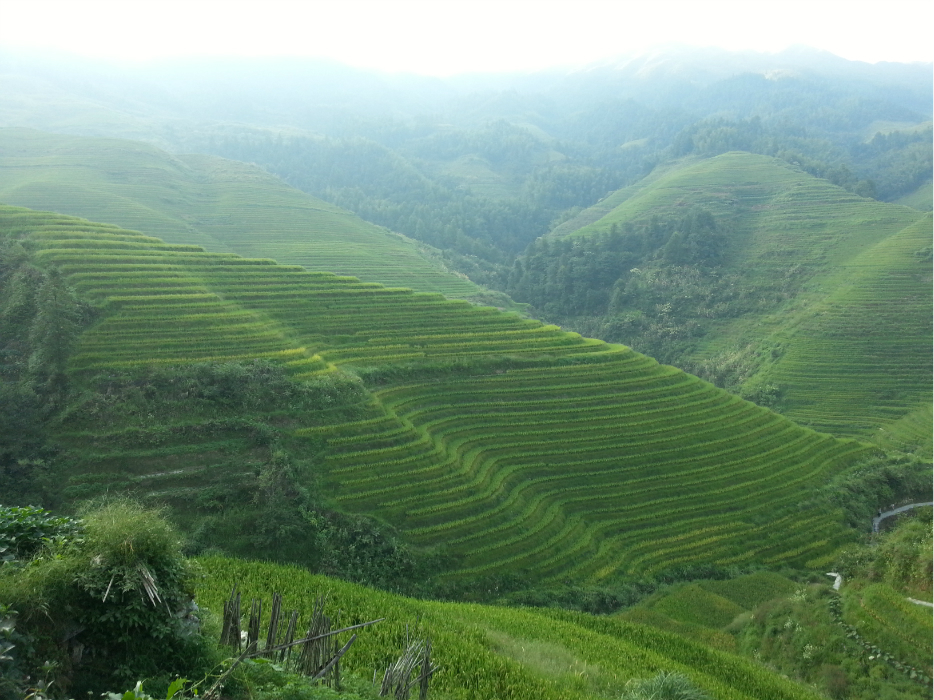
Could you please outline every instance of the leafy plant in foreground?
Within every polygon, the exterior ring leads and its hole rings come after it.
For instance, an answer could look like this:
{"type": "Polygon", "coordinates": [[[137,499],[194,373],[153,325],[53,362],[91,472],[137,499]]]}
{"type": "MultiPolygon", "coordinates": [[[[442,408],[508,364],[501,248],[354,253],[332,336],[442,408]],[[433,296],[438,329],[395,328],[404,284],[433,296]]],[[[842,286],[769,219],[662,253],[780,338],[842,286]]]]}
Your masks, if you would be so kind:
{"type": "Polygon", "coordinates": [[[80,524],[72,518],[53,515],[44,509],[32,506],[18,507],[0,507],[0,558],[24,558],[35,554],[42,546],[62,542],[75,537],[80,531],[80,524]]]}
{"type": "Polygon", "coordinates": [[[694,686],[687,677],[682,674],[670,672],[661,672],[657,676],[647,679],[634,679],[627,682],[625,691],[619,700],[710,700],[710,696],[694,686]]]}
{"type": "Polygon", "coordinates": [[[193,573],[181,553],[181,541],[175,529],[159,515],[130,501],[113,501],[82,514],[83,538],[56,543],[52,549],[22,566],[0,568],[0,599],[17,611],[17,631],[27,639],[11,653],[27,676],[40,677],[42,664],[56,663],[51,679],[59,693],[95,693],[132,682],[142,676],[166,683],[174,673],[198,675],[210,664],[209,653],[199,633],[189,582],[193,573]]]}

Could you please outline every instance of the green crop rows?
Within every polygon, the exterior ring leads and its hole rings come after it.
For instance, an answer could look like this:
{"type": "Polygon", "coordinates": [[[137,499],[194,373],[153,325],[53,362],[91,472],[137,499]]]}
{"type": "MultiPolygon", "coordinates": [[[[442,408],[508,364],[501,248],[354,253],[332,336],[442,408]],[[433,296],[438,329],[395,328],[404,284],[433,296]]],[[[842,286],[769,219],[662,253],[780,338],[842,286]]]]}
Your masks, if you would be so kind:
{"type": "MultiPolygon", "coordinates": [[[[787,413],[794,420],[836,433],[858,432],[852,426],[881,424],[885,426],[905,415],[905,406],[930,406],[932,379],[930,356],[931,338],[930,258],[918,254],[931,244],[931,218],[926,218],[896,233],[855,258],[844,267],[845,282],[807,315],[795,332],[795,340],[772,374],[773,380],[787,387],[791,405],[787,413]]],[[[931,424],[927,421],[927,442],[930,446],[931,424]]]]}
{"type": "Polygon", "coordinates": [[[932,656],[931,620],[932,609],[912,603],[903,595],[885,584],[873,584],[859,590],[847,591],[843,601],[843,621],[854,626],[864,639],[891,654],[898,660],[921,669],[930,669],[932,656]]]}
{"type": "Polygon", "coordinates": [[[344,210],[294,189],[255,166],[203,155],[175,156],[138,142],[48,134],[25,129],[0,129],[0,202],[38,209],[47,209],[143,231],[172,242],[196,243],[210,250],[266,257],[312,269],[352,275],[382,284],[407,287],[463,298],[477,294],[481,290],[468,280],[448,272],[415,242],[373,225],[344,210]]]}
{"type": "MultiPolygon", "coordinates": [[[[428,547],[443,542],[459,565],[447,575],[466,576],[521,570],[543,579],[599,579],[693,563],[820,563],[850,536],[835,512],[798,509],[809,490],[868,452],[868,446],[817,433],[622,346],[608,345],[491,308],[272,263],[174,245],[112,227],[24,210],[0,208],[0,226],[20,237],[40,265],[57,265],[81,294],[98,306],[100,319],[79,338],[70,367],[78,375],[157,364],[262,357],[280,361],[298,380],[341,369],[359,372],[370,384],[369,404],[353,421],[324,425],[313,420],[291,427],[292,435],[326,442],[322,481],[328,495],[345,509],[376,514],[394,524],[410,542],[428,547]]],[[[119,439],[131,445],[133,436],[71,434],[62,438],[87,451],[88,471],[129,474],[162,495],[182,494],[208,475],[250,470],[232,466],[219,444],[233,439],[248,456],[249,440],[234,424],[197,431],[176,424],[177,439],[139,449],[132,469],[107,454],[107,443],[119,439]]]]}
{"type": "Polygon", "coordinates": [[[496,698],[507,700],[571,700],[596,697],[618,697],[627,679],[653,676],[661,670],[681,672],[713,696],[727,700],[771,698],[775,700],[803,700],[816,697],[811,692],[752,663],[671,634],[618,620],[556,611],[546,612],[475,605],[418,601],[319,576],[295,568],[220,558],[207,558],[200,561],[207,574],[197,592],[198,604],[218,614],[235,583],[247,601],[254,596],[268,601],[274,592],[282,593],[285,609],[298,609],[305,621],[317,595],[328,595],[328,606],[341,612],[341,623],[350,624],[384,617],[383,621],[363,631],[341,664],[345,670],[370,678],[375,670],[384,668],[403,649],[408,634],[431,634],[434,659],[441,669],[433,681],[433,689],[466,700],[496,698]],[[547,667],[528,650],[544,650],[549,660],[547,667]]]}
{"type": "Polygon", "coordinates": [[[757,358],[743,387],[752,396],[757,388],[773,387],[777,409],[797,422],[836,435],[857,437],[912,451],[922,446],[931,454],[930,400],[932,387],[931,356],[931,216],[909,208],[859,197],[776,159],[736,151],[707,159],[684,161],[617,192],[579,217],[560,226],[553,235],[589,236],[655,216],[680,217],[693,206],[705,209],[715,217],[726,242],[719,272],[734,275],[759,308],[716,320],[687,359],[697,364],[738,353],[757,358]]]}

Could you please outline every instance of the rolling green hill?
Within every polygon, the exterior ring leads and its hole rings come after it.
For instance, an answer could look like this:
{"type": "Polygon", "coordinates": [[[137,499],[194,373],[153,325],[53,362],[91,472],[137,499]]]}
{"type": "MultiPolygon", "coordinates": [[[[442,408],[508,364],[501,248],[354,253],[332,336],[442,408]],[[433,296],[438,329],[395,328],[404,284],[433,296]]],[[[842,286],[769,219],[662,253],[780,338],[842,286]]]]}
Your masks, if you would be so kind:
{"type": "Polygon", "coordinates": [[[614,340],[633,343],[637,349],[663,356],[704,376],[728,375],[727,383],[744,395],[763,399],[794,420],[834,434],[876,439],[890,430],[901,434],[902,449],[930,451],[930,427],[918,434],[912,413],[929,411],[931,390],[931,217],[911,209],[861,198],[776,159],[736,151],[705,160],[687,160],[615,194],[556,229],[551,235],[576,244],[657,221],[677,222],[693,211],[711,215],[715,230],[716,259],[691,263],[662,240],[655,258],[644,259],[641,270],[623,270],[616,287],[628,294],[598,322],[566,316],[554,319],[572,327],[582,327],[614,340]],[[666,355],[657,338],[640,345],[634,331],[618,330],[627,313],[638,313],[645,323],[668,327],[676,335],[679,327],[692,326],[691,337],[666,355]],[[640,293],[652,302],[666,294],[677,312],[682,303],[681,315],[668,319],[671,307],[634,306],[640,293]]]}
{"type": "Polygon", "coordinates": [[[56,269],[95,308],[96,320],[77,338],[67,358],[71,379],[91,394],[56,423],[55,438],[73,455],[72,496],[95,481],[174,503],[183,518],[219,507],[231,488],[252,489],[265,440],[248,405],[229,417],[212,403],[200,414],[194,409],[124,411],[109,398],[119,391],[159,392],[139,374],[160,366],[269,358],[283,365],[295,380],[330,384],[314,411],[296,411],[287,397],[267,411],[270,424],[308,470],[301,475],[345,511],[375,515],[396,527],[408,543],[443,550],[450,579],[519,572],[537,581],[594,581],[700,563],[724,566],[740,563],[822,565],[838,546],[854,537],[837,511],[818,505],[802,508],[812,490],[871,452],[866,445],[817,433],[622,346],[605,344],[491,308],[272,263],[166,243],[130,231],[56,215],[6,207],[0,216],[0,230],[17,240],[37,266],[56,269]]]}
{"type": "MultiPolygon", "coordinates": [[[[820,281],[830,291],[798,317],[796,325],[771,337],[780,338],[788,350],[764,376],[785,389],[785,413],[798,422],[823,426],[838,434],[876,431],[888,439],[902,442],[903,450],[918,442],[900,426],[914,414],[930,415],[931,363],[931,325],[930,264],[923,252],[931,244],[931,218],[927,217],[895,233],[843,264],[837,274],[820,281]]],[[[929,420],[925,446],[930,456],[931,437],[929,420]]]]}
{"type": "Polygon", "coordinates": [[[64,136],[23,129],[0,129],[0,202],[79,216],[157,235],[168,242],[200,245],[210,250],[274,259],[312,269],[352,275],[364,280],[464,298],[478,295],[482,290],[464,278],[446,271],[436,250],[366,222],[355,215],[292,188],[257,167],[215,157],[200,155],[174,156],[144,143],[111,139],[64,136]]]}
{"type": "Polygon", "coordinates": [[[914,191],[899,198],[894,202],[896,203],[923,211],[931,211],[934,204],[934,188],[931,181],[923,184],[914,191]]]}

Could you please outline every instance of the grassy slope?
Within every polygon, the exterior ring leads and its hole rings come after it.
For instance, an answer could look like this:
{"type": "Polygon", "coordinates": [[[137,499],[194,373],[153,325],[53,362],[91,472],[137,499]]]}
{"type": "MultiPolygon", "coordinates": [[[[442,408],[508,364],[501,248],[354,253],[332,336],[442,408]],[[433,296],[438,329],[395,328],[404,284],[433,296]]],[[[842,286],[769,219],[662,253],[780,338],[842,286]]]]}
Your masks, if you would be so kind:
{"type": "Polygon", "coordinates": [[[930,361],[930,264],[914,254],[930,240],[930,219],[907,208],[860,198],[774,159],[746,153],[730,153],[707,160],[692,160],[614,194],[592,211],[558,229],[554,234],[580,236],[608,230],[612,224],[645,219],[655,214],[677,216],[692,206],[704,206],[732,231],[726,268],[743,274],[763,289],[791,289],[794,295],[770,314],[722,320],[712,323],[693,360],[744,347],[783,347],[784,355],[764,364],[747,384],[777,383],[783,393],[782,409],[788,416],[836,434],[869,437],[929,402],[931,384],[930,361]]]}
{"type": "MultiPolygon", "coordinates": [[[[3,208],[0,229],[22,237],[39,265],[58,265],[78,291],[97,305],[102,315],[79,339],[70,361],[74,378],[153,364],[266,357],[283,362],[296,378],[313,378],[344,367],[367,376],[371,390],[352,422],[311,417],[282,425],[291,440],[325,445],[321,485],[346,510],[373,513],[396,525],[410,542],[430,547],[443,543],[456,562],[454,576],[521,572],[539,579],[602,580],[615,575],[701,562],[728,565],[740,562],[820,564],[853,535],[841,526],[839,514],[822,509],[800,510],[798,505],[811,490],[867,452],[865,445],[816,433],[621,346],[612,346],[492,309],[227,254],[211,254],[107,226],[26,210],[3,208]]],[[[208,470],[221,479],[248,449],[249,431],[240,430],[242,444],[225,444],[211,415],[194,422],[150,424],[144,417],[127,416],[105,426],[87,425],[65,421],[58,437],[101,479],[130,478],[185,511],[199,503],[208,470]]]]}
{"type": "Polygon", "coordinates": [[[914,413],[929,414],[931,402],[931,263],[914,254],[930,245],[932,229],[929,215],[841,264],[835,274],[826,276],[821,283],[828,292],[796,318],[796,326],[774,334],[788,349],[765,377],[785,388],[786,415],[799,422],[819,426],[836,433],[880,432],[890,442],[901,442],[901,448],[920,443],[927,455],[931,455],[931,423],[923,435],[909,435],[903,427],[914,413]]]}
{"type": "Polygon", "coordinates": [[[911,603],[902,592],[896,591],[886,583],[875,583],[861,588],[844,590],[843,618],[846,622],[854,626],[863,637],[903,662],[921,669],[930,669],[932,661],[932,608],[911,603]]]}
{"type": "Polygon", "coordinates": [[[934,189],[931,182],[927,182],[919,187],[918,189],[895,200],[895,203],[923,211],[931,211],[934,204],[934,189]]]}
{"type": "Polygon", "coordinates": [[[432,636],[433,661],[441,667],[432,685],[432,697],[462,699],[547,700],[619,697],[627,679],[653,676],[663,670],[687,674],[696,685],[724,700],[768,697],[775,700],[818,697],[808,690],[743,659],[639,625],[585,615],[473,605],[417,601],[310,574],[295,568],[211,557],[200,561],[208,576],[199,584],[198,603],[219,615],[233,585],[237,583],[246,601],[255,596],[269,602],[273,592],[283,593],[285,609],[298,608],[305,620],[316,595],[327,594],[330,609],[340,609],[345,623],[384,618],[383,622],[359,632],[359,637],[342,664],[344,670],[369,678],[375,669],[382,669],[403,649],[408,629],[432,636]]]}
{"type": "Polygon", "coordinates": [[[734,650],[745,646],[745,651],[798,677],[818,680],[822,663],[845,666],[852,685],[850,697],[869,698],[899,688],[903,694],[885,695],[889,697],[924,698],[930,695],[929,686],[912,682],[908,675],[885,663],[882,656],[930,673],[932,657],[932,609],[909,602],[908,596],[930,600],[930,528],[919,520],[905,522],[848,555],[849,564],[839,571],[847,571],[839,594],[831,590],[829,580],[803,585],[772,572],[760,572],[722,581],[703,581],[673,586],[654,595],[618,615],[622,619],[639,622],[720,648],[734,650]],[[828,606],[831,597],[840,599],[841,621],[874,648],[861,648],[848,629],[832,621],[828,606]],[[810,658],[801,657],[807,643],[816,651],[810,658]],[[893,684],[889,689],[873,683],[886,678],[893,684]],[[866,568],[873,558],[876,569],[866,568]],[[749,634],[753,626],[760,627],[757,633],[749,634]]]}
{"type": "Polygon", "coordinates": [[[724,630],[740,613],[752,610],[771,599],[790,596],[798,586],[792,581],[774,572],[758,572],[722,581],[713,580],[677,585],[668,590],[662,590],[634,607],[619,614],[620,618],[638,621],[644,620],[656,626],[677,631],[690,637],[704,636],[700,631],[724,630]],[[679,623],[685,628],[680,630],[672,624],[679,623]]]}
{"type": "Polygon", "coordinates": [[[204,155],[174,156],[146,144],[120,140],[73,137],[22,129],[0,129],[0,201],[9,204],[56,211],[143,231],[170,242],[200,245],[208,249],[274,259],[312,269],[357,276],[364,280],[464,298],[479,294],[479,287],[447,271],[426,252],[428,248],[369,223],[352,214],[292,188],[254,166],[204,155]]]}

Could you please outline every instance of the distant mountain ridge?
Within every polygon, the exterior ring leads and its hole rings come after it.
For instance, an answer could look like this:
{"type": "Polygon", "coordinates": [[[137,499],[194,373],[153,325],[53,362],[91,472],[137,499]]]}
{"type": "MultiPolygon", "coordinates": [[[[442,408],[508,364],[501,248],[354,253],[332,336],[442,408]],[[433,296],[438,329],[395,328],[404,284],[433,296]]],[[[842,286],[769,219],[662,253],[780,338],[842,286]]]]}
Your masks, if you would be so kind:
{"type": "Polygon", "coordinates": [[[580,208],[592,206],[609,193],[687,154],[710,156],[732,150],[746,150],[806,163],[806,169],[853,191],[887,201],[909,196],[913,206],[928,207],[929,197],[913,195],[931,176],[931,65],[868,65],[801,48],[770,54],[670,46],[608,64],[519,75],[474,75],[445,79],[381,74],[309,59],[199,59],[148,63],[129,67],[50,55],[7,52],[0,56],[0,126],[37,128],[52,132],[142,140],[174,153],[206,153],[256,163],[312,195],[351,210],[362,217],[445,251],[445,264],[489,287],[502,287],[504,269],[521,250],[580,208]]]}

